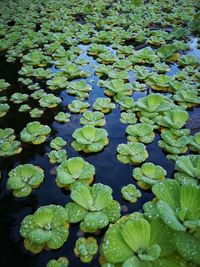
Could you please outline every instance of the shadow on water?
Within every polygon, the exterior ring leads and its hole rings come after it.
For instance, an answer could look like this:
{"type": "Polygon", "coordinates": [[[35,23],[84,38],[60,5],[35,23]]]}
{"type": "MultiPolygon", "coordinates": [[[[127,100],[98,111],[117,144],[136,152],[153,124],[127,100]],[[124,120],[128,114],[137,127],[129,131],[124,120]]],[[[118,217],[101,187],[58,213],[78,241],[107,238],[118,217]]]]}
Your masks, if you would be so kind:
{"type": "MultiPolygon", "coordinates": [[[[109,136],[109,145],[102,152],[88,155],[74,151],[71,145],[72,139],[72,135],[75,129],[81,127],[79,120],[81,115],[72,114],[71,121],[64,124],[60,124],[54,121],[54,117],[57,112],[63,110],[68,112],[67,105],[75,98],[66,94],[66,91],[61,91],[60,96],[63,100],[62,105],[55,109],[45,111],[41,119],[37,119],[42,123],[50,125],[52,129],[51,135],[44,144],[38,146],[23,144],[23,150],[20,155],[1,160],[0,165],[2,176],[0,183],[0,199],[1,203],[0,216],[0,235],[1,239],[0,246],[0,266],[5,267],[10,267],[17,263],[22,266],[44,267],[48,260],[62,256],[67,256],[71,262],[70,266],[86,266],[95,267],[99,266],[97,257],[89,264],[82,264],[79,259],[74,256],[73,249],[77,237],[81,235],[79,229],[79,225],[70,226],[70,230],[69,239],[63,247],[55,251],[42,252],[38,255],[33,255],[26,251],[23,246],[23,241],[19,233],[20,223],[25,216],[34,212],[39,206],[51,204],[55,204],[64,205],[70,201],[69,192],[59,189],[55,183],[55,169],[58,164],[50,164],[47,154],[50,150],[49,141],[56,136],[62,136],[67,142],[66,150],[67,148],[68,157],[80,156],[90,163],[94,165],[96,170],[95,181],[103,183],[112,187],[114,199],[120,202],[122,209],[122,214],[129,213],[136,211],[141,211],[143,205],[146,201],[151,200],[153,196],[150,191],[142,191],[142,198],[137,203],[133,204],[128,203],[121,197],[121,190],[122,186],[132,183],[136,184],[132,177],[133,166],[120,163],[116,157],[116,149],[118,144],[127,142],[125,134],[126,125],[119,122],[120,110],[118,106],[111,113],[106,115],[106,124],[105,128],[108,132],[109,136]],[[45,180],[42,185],[29,196],[23,199],[15,199],[6,187],[6,182],[8,178],[8,172],[17,165],[23,164],[28,162],[42,167],[45,171],[45,180]]],[[[167,170],[167,177],[171,178],[173,173],[174,163],[166,158],[165,153],[156,145],[161,136],[157,133],[153,142],[146,147],[150,155],[146,162],[152,162],[160,165],[167,170]]],[[[18,105],[13,105],[10,112],[6,115],[5,120],[1,120],[1,128],[9,127],[14,128],[18,139],[20,132],[28,122],[33,120],[26,114],[17,112],[18,105]]],[[[85,80],[89,83],[93,80],[91,84],[93,88],[88,100],[92,109],[92,105],[97,97],[105,97],[103,89],[98,86],[99,77],[95,75],[93,65],[97,64],[93,58],[88,56],[86,52],[87,46],[80,45],[84,52],[80,57],[88,60],[90,63],[82,68],[85,70],[91,69],[91,76],[85,80]]],[[[7,63],[1,57],[0,64],[0,77],[11,83],[13,91],[20,85],[17,83],[19,66],[20,65],[7,63]]],[[[132,94],[135,100],[146,95],[147,92],[140,92],[132,94]]],[[[173,65],[168,75],[172,75],[179,70],[177,65],[173,65]]],[[[197,116],[199,113],[199,109],[193,109],[190,116],[197,116]]],[[[102,237],[102,233],[96,237],[100,244],[102,237]]]]}

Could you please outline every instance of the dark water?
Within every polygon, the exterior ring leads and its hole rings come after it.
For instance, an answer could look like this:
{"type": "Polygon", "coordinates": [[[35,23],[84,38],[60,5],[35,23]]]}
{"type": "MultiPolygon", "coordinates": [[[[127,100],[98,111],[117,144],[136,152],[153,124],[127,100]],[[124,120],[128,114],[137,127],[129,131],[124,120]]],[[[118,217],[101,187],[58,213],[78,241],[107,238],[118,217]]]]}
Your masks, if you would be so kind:
{"type": "MultiPolygon", "coordinates": [[[[127,142],[125,134],[125,130],[127,126],[119,121],[120,111],[119,106],[106,116],[106,123],[105,128],[108,132],[109,136],[109,145],[102,152],[95,154],[80,154],[71,148],[72,134],[75,129],[82,126],[79,124],[80,114],[71,116],[71,121],[65,124],[59,124],[54,121],[55,114],[59,111],[68,111],[66,106],[75,98],[63,91],[60,96],[63,100],[62,104],[57,108],[46,111],[42,118],[36,119],[42,123],[47,124],[52,127],[52,133],[45,143],[38,146],[23,144],[23,150],[19,155],[1,160],[0,163],[0,168],[2,172],[2,178],[0,181],[0,201],[1,205],[0,212],[0,267],[10,267],[16,265],[30,267],[30,266],[39,267],[45,266],[48,260],[62,256],[68,257],[70,261],[70,266],[88,266],[92,267],[99,266],[98,261],[98,256],[89,264],[82,264],[79,259],[74,256],[73,250],[76,240],[81,233],[79,231],[79,225],[74,225],[70,226],[70,231],[69,238],[66,243],[61,249],[54,251],[43,251],[38,255],[34,255],[26,251],[23,246],[23,239],[20,237],[19,230],[21,222],[26,215],[34,213],[39,206],[51,204],[55,204],[64,205],[70,201],[69,193],[58,188],[55,183],[55,168],[58,164],[50,164],[47,154],[50,150],[49,142],[56,136],[62,136],[67,142],[66,150],[67,148],[68,158],[81,155],[87,161],[95,166],[96,171],[95,182],[100,182],[111,186],[113,190],[113,197],[120,202],[122,209],[122,214],[129,213],[136,211],[141,211],[144,203],[153,197],[150,191],[142,191],[142,197],[134,204],[130,204],[123,200],[121,193],[122,186],[132,183],[136,184],[132,177],[133,166],[123,164],[118,161],[116,157],[116,148],[118,144],[127,142]],[[6,183],[9,171],[16,166],[28,162],[39,166],[43,168],[45,172],[45,180],[39,188],[33,191],[31,195],[22,199],[15,198],[6,188],[6,183]]],[[[16,112],[19,105],[13,105],[11,110],[0,122],[0,128],[10,127],[14,129],[19,140],[19,133],[25,127],[27,122],[35,120],[24,113],[16,112]]],[[[161,165],[167,172],[167,177],[172,178],[174,163],[166,158],[166,156],[158,146],[157,143],[160,137],[157,133],[153,143],[146,146],[150,156],[146,161],[161,165]]],[[[93,88],[87,101],[92,105],[97,97],[105,97],[102,89],[97,84],[99,78],[94,73],[93,65],[98,63],[91,57],[87,57],[86,52],[87,46],[80,46],[85,52],[80,56],[89,60],[89,64],[82,69],[91,71],[91,76],[86,79],[89,84],[93,80],[91,84],[93,88]]],[[[0,66],[0,77],[5,79],[13,85],[10,93],[22,90],[17,82],[19,66],[15,64],[6,63],[1,57],[0,66]]],[[[133,93],[133,98],[137,99],[146,95],[147,92],[133,93]]],[[[196,116],[197,118],[200,113],[197,108],[189,112],[192,117],[196,116]]],[[[171,68],[169,75],[174,75],[178,69],[175,63],[171,68]]],[[[104,229],[97,238],[100,245],[104,229]]],[[[194,47],[192,51],[196,54],[196,49],[194,47]]],[[[34,106],[35,102],[30,104],[34,106]]],[[[86,238],[89,235],[85,234],[86,238]]]]}

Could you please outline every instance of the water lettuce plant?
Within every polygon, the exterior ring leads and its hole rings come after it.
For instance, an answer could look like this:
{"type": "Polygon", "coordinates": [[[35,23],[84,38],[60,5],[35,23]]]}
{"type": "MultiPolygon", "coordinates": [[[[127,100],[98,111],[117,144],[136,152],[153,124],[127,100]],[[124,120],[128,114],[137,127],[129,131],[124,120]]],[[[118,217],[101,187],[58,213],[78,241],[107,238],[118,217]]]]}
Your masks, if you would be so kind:
{"type": "Polygon", "coordinates": [[[44,249],[57,249],[63,246],[67,240],[69,233],[68,215],[66,211],[62,206],[50,204],[52,205],[42,206],[37,209],[34,214],[26,216],[21,223],[20,232],[21,235],[24,239],[24,244],[25,248],[35,254],[39,253],[44,249]]]}
{"type": "Polygon", "coordinates": [[[85,80],[79,80],[81,81],[69,82],[67,85],[67,90],[68,94],[74,95],[78,97],[80,99],[84,99],[88,98],[89,94],[89,93],[92,89],[92,87],[91,86],[87,84],[85,80]]]}
{"type": "Polygon", "coordinates": [[[84,102],[80,100],[74,100],[68,105],[68,109],[73,113],[84,113],[90,106],[91,105],[87,102],[84,102]]]}
{"type": "Polygon", "coordinates": [[[184,55],[180,57],[178,61],[178,64],[181,66],[196,65],[194,66],[199,65],[199,60],[195,57],[191,55],[184,55]]]}
{"type": "Polygon", "coordinates": [[[174,177],[178,182],[182,184],[187,183],[195,184],[199,184],[200,174],[200,156],[198,155],[191,154],[186,156],[181,156],[176,160],[175,167],[176,173],[175,171],[174,177]]]}
{"type": "Polygon", "coordinates": [[[82,183],[78,183],[75,187],[72,188],[70,196],[73,201],[66,204],[66,210],[68,214],[68,222],[73,223],[81,222],[80,225],[81,230],[84,232],[94,233],[99,229],[103,229],[111,222],[115,222],[120,216],[120,206],[118,202],[113,199],[112,194],[112,190],[109,186],[99,183],[94,184],[92,187],[82,183]]]}
{"type": "Polygon", "coordinates": [[[48,79],[46,83],[49,89],[52,90],[58,90],[66,88],[68,83],[67,80],[67,78],[63,76],[55,76],[51,79],[49,81],[48,79]]]}
{"type": "Polygon", "coordinates": [[[38,188],[43,181],[44,179],[44,171],[40,167],[32,165],[33,164],[23,164],[25,165],[20,165],[10,171],[8,175],[9,177],[7,181],[7,188],[11,190],[13,190],[13,195],[17,197],[25,197],[29,195],[32,191],[32,189],[38,188]]]}
{"type": "Polygon", "coordinates": [[[128,133],[127,139],[131,142],[139,142],[147,144],[152,142],[155,137],[154,128],[152,125],[145,123],[140,123],[136,124],[127,126],[126,131],[127,135],[128,133]]]}
{"type": "Polygon", "coordinates": [[[6,103],[0,103],[0,118],[4,117],[9,110],[10,109],[10,105],[9,105],[6,103]]]}
{"type": "Polygon", "coordinates": [[[134,124],[138,121],[137,120],[135,113],[131,113],[123,112],[120,114],[120,122],[124,123],[125,124],[134,124]]]}
{"type": "Polygon", "coordinates": [[[18,154],[22,151],[21,142],[16,140],[12,141],[4,141],[0,143],[0,156],[3,157],[8,157],[18,154]]]}
{"type": "Polygon", "coordinates": [[[85,237],[81,237],[77,239],[75,245],[74,252],[77,257],[80,257],[80,260],[84,263],[89,263],[93,258],[98,251],[98,245],[96,239],[93,237],[83,238],[85,237]]]}
{"type": "Polygon", "coordinates": [[[48,108],[53,108],[57,106],[62,101],[60,97],[57,97],[53,94],[48,94],[44,93],[39,100],[39,104],[41,107],[48,108]]]}
{"type": "Polygon", "coordinates": [[[101,151],[108,143],[109,142],[107,137],[108,135],[107,131],[104,129],[98,129],[91,125],[85,125],[84,127],[76,129],[73,134],[72,136],[75,140],[71,144],[73,148],[77,151],[82,151],[86,153],[97,152],[101,151]]]}
{"type": "Polygon", "coordinates": [[[108,113],[112,111],[110,110],[112,110],[117,106],[113,103],[112,103],[110,98],[103,98],[97,97],[94,103],[93,104],[93,109],[97,111],[99,111],[105,114],[107,114],[108,113]]]}
{"type": "Polygon", "coordinates": [[[163,45],[159,48],[158,48],[156,52],[160,59],[166,62],[170,63],[176,61],[179,57],[179,53],[177,53],[177,51],[176,47],[172,44],[166,44],[164,45],[163,45]]]}
{"type": "Polygon", "coordinates": [[[80,157],[74,157],[69,159],[62,162],[56,170],[57,175],[55,181],[57,185],[58,186],[62,188],[69,189],[73,186],[75,182],[82,182],[87,184],[91,184],[94,178],[95,170],[94,166],[90,164],[84,160],[80,157]]]}
{"type": "Polygon", "coordinates": [[[50,57],[43,54],[42,51],[38,50],[34,50],[26,54],[21,58],[21,62],[25,65],[29,65],[37,67],[43,67],[50,63],[51,62],[51,58],[50,57]]]}
{"type": "Polygon", "coordinates": [[[48,155],[50,162],[50,163],[54,164],[56,163],[60,163],[66,160],[67,158],[67,153],[65,149],[60,149],[58,150],[51,150],[51,151],[48,155]]]}
{"type": "Polygon", "coordinates": [[[162,167],[158,165],[156,165],[150,162],[146,162],[148,163],[144,163],[141,167],[134,168],[133,173],[133,177],[137,182],[138,186],[144,190],[148,190],[149,189],[155,184],[159,182],[163,179],[164,179],[167,173],[165,169],[162,167]]]}
{"type": "Polygon", "coordinates": [[[197,133],[193,135],[195,136],[189,136],[190,140],[189,144],[189,148],[191,151],[199,153],[200,151],[200,132],[197,133]]]}
{"type": "Polygon", "coordinates": [[[109,81],[102,81],[99,83],[101,87],[105,87],[104,92],[107,96],[112,97],[118,94],[131,95],[132,93],[132,85],[129,83],[125,83],[124,80],[120,79],[113,79],[109,81]]]}
{"type": "Polygon", "coordinates": [[[137,189],[135,185],[131,184],[126,185],[128,186],[123,186],[121,190],[121,191],[123,198],[131,203],[134,203],[138,201],[136,200],[142,196],[141,191],[137,189]]]}
{"type": "Polygon", "coordinates": [[[50,133],[51,132],[51,128],[50,127],[46,125],[42,125],[41,123],[37,121],[33,121],[33,122],[28,123],[25,128],[21,131],[20,136],[21,140],[24,142],[32,143],[33,144],[38,145],[44,142],[46,142],[45,141],[47,137],[50,133]]]}
{"type": "Polygon", "coordinates": [[[134,54],[127,57],[127,59],[133,63],[134,64],[152,64],[159,61],[159,59],[158,57],[152,49],[148,48],[144,48],[140,50],[135,52],[134,54]]]}
{"type": "Polygon", "coordinates": [[[125,164],[130,163],[128,164],[138,165],[143,162],[148,158],[148,153],[144,144],[137,142],[129,142],[126,144],[120,144],[117,146],[117,150],[118,154],[117,153],[117,158],[120,162],[125,164]]]}
{"type": "Polygon", "coordinates": [[[52,140],[50,143],[50,147],[53,149],[58,150],[62,149],[63,146],[66,146],[67,142],[61,137],[57,137],[53,139],[52,140]]]}
{"type": "Polygon", "coordinates": [[[65,123],[70,121],[71,114],[63,112],[58,112],[58,113],[54,118],[56,122],[61,123],[65,123]]]}
{"type": "Polygon", "coordinates": [[[31,110],[31,107],[27,104],[23,104],[19,107],[18,111],[21,112],[26,112],[31,110]]]}
{"type": "Polygon", "coordinates": [[[68,267],[69,263],[69,260],[65,257],[59,257],[57,260],[53,259],[49,261],[46,265],[46,267],[68,267]]]}
{"type": "Polygon", "coordinates": [[[173,77],[162,74],[158,74],[154,73],[150,75],[149,75],[147,79],[146,80],[147,85],[151,87],[153,90],[160,91],[170,91],[171,87],[170,84],[174,79],[173,77]]]}
{"type": "Polygon", "coordinates": [[[200,98],[197,90],[193,90],[188,89],[184,90],[181,90],[176,92],[176,93],[173,97],[173,98],[178,104],[183,106],[187,108],[190,108],[194,106],[199,106],[200,104],[200,98]]]}
{"type": "Polygon", "coordinates": [[[15,103],[16,104],[20,104],[28,100],[28,96],[29,98],[28,94],[24,94],[17,92],[13,94],[12,93],[10,100],[11,101],[15,103]]]}
{"type": "Polygon", "coordinates": [[[6,79],[0,79],[0,92],[1,92],[7,89],[8,87],[9,89],[10,84],[9,83],[4,80],[6,79]]]}
{"type": "Polygon", "coordinates": [[[183,127],[186,123],[188,119],[189,116],[187,111],[183,110],[173,109],[175,110],[171,110],[164,113],[164,116],[159,119],[157,123],[162,127],[167,128],[179,129],[183,127]]]}
{"type": "Polygon", "coordinates": [[[38,118],[42,116],[44,112],[44,110],[36,108],[35,108],[29,111],[29,113],[31,118],[38,118]]]}
{"type": "Polygon", "coordinates": [[[161,138],[163,139],[158,141],[158,145],[168,153],[173,154],[181,154],[186,153],[187,149],[188,149],[187,145],[188,145],[190,140],[188,136],[190,132],[190,130],[188,129],[177,130],[172,128],[171,130],[166,130],[161,133],[161,138]]]}
{"type": "Polygon", "coordinates": [[[133,266],[137,267],[142,266],[154,267],[159,266],[163,266],[167,261],[168,265],[165,266],[174,266],[178,267],[178,265],[172,265],[174,260],[174,259],[169,256],[175,251],[174,244],[173,232],[161,221],[157,219],[150,222],[143,218],[142,214],[134,213],[128,216],[125,216],[118,220],[115,224],[111,225],[105,233],[101,249],[102,255],[106,258],[107,262],[126,267],[129,266],[133,266]]]}
{"type": "Polygon", "coordinates": [[[12,156],[16,154],[18,154],[22,151],[21,142],[15,140],[16,136],[15,137],[14,129],[10,128],[6,128],[4,129],[0,129],[0,156],[3,157],[7,157],[12,156]]]}
{"type": "Polygon", "coordinates": [[[106,123],[105,117],[103,113],[98,111],[93,111],[95,112],[89,111],[87,111],[83,113],[83,115],[80,119],[80,123],[84,125],[92,125],[96,127],[100,127],[105,125],[106,123]]]}

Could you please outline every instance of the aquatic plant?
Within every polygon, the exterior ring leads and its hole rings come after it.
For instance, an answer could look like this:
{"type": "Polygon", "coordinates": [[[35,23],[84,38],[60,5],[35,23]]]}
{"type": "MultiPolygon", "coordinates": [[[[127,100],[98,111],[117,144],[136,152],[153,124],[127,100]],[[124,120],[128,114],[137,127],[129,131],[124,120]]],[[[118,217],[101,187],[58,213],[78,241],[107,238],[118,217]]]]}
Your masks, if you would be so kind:
{"type": "Polygon", "coordinates": [[[190,130],[188,129],[176,130],[172,128],[171,130],[167,130],[162,132],[161,135],[162,140],[160,140],[158,141],[158,145],[168,153],[173,154],[182,154],[186,152],[188,148],[187,147],[190,141],[188,136],[190,132],[190,130]]]}
{"type": "Polygon", "coordinates": [[[52,140],[50,143],[50,147],[53,149],[58,150],[62,149],[63,146],[66,146],[67,142],[61,137],[57,137],[53,139],[52,140]]]}
{"type": "Polygon", "coordinates": [[[57,185],[58,186],[62,188],[63,187],[66,189],[70,189],[76,181],[85,183],[90,184],[91,184],[94,178],[95,170],[94,166],[83,160],[82,158],[78,157],[74,157],[69,159],[67,161],[63,161],[56,170],[57,175],[55,181],[57,185]]]}
{"type": "Polygon", "coordinates": [[[10,105],[9,105],[6,103],[0,103],[0,118],[4,117],[9,110],[10,109],[10,105]]]}
{"type": "Polygon", "coordinates": [[[175,165],[175,169],[176,171],[174,175],[174,178],[180,182],[178,183],[184,184],[186,183],[197,184],[199,183],[200,175],[200,155],[195,155],[191,154],[191,155],[184,156],[180,156],[176,161],[175,165]]]}
{"type": "Polygon", "coordinates": [[[159,61],[159,59],[158,57],[152,49],[148,48],[144,48],[140,50],[135,52],[134,54],[127,57],[127,59],[133,63],[134,64],[152,64],[159,61]]]}
{"type": "Polygon", "coordinates": [[[22,151],[21,142],[19,141],[13,140],[15,141],[9,141],[5,140],[7,141],[0,142],[0,156],[3,157],[7,157],[12,156],[18,154],[22,151]]]}
{"type": "Polygon", "coordinates": [[[140,198],[142,196],[140,191],[134,186],[136,185],[130,184],[129,185],[122,187],[121,192],[124,199],[132,203],[135,203],[139,197],[140,198]]]}
{"type": "Polygon", "coordinates": [[[165,169],[162,167],[158,165],[156,165],[150,162],[146,162],[148,163],[144,163],[141,167],[134,168],[133,173],[133,177],[137,182],[138,186],[143,189],[146,190],[150,189],[153,185],[159,182],[163,179],[164,179],[167,173],[165,169]]]}
{"type": "Polygon", "coordinates": [[[74,223],[81,222],[80,227],[83,232],[88,232],[92,233],[98,231],[96,230],[104,228],[111,222],[115,222],[120,216],[120,206],[118,202],[113,199],[112,194],[112,190],[109,186],[99,183],[94,184],[92,187],[82,183],[78,183],[75,187],[72,188],[70,196],[73,201],[66,204],[66,210],[68,214],[68,219],[70,223],[74,223]]]}
{"type": "Polygon", "coordinates": [[[93,111],[95,112],[89,111],[87,111],[83,113],[83,115],[80,119],[80,123],[84,125],[92,125],[96,127],[100,127],[105,125],[106,123],[105,117],[103,113],[98,111],[93,111]]]}
{"type": "MultiPolygon", "coordinates": [[[[157,219],[150,222],[143,218],[142,214],[134,213],[123,217],[114,224],[109,227],[104,236],[101,249],[102,254],[109,263],[118,264],[122,266],[147,266],[151,267],[156,266],[162,266],[167,261],[169,267],[173,262],[173,255],[171,259],[170,255],[175,251],[173,233],[162,221],[157,219]],[[166,245],[166,240],[168,241],[166,245]]],[[[179,265],[173,265],[177,267],[179,265]]]]}
{"type": "Polygon", "coordinates": [[[117,158],[120,162],[125,164],[129,163],[130,164],[137,165],[145,161],[148,157],[148,153],[144,144],[136,142],[129,142],[126,144],[120,144],[117,146],[117,150],[118,154],[117,153],[117,158]]]}
{"type": "Polygon", "coordinates": [[[152,73],[154,74],[149,75],[147,79],[146,80],[147,85],[151,87],[153,90],[160,91],[170,91],[171,87],[170,84],[174,79],[173,77],[162,74],[158,74],[152,73]]]}
{"type": "Polygon", "coordinates": [[[181,66],[196,65],[194,66],[199,65],[199,60],[195,57],[191,55],[184,55],[180,57],[178,61],[178,64],[181,66]]]}
{"type": "Polygon", "coordinates": [[[20,104],[29,99],[27,98],[29,97],[28,94],[24,94],[17,92],[13,94],[12,93],[10,100],[16,104],[20,104]]]}
{"type": "Polygon", "coordinates": [[[83,99],[88,98],[89,94],[89,93],[92,89],[92,88],[89,84],[88,86],[85,80],[79,80],[81,81],[69,82],[67,86],[67,90],[68,94],[71,94],[76,96],[81,99],[83,99]]]}
{"type": "Polygon", "coordinates": [[[50,204],[52,205],[42,206],[37,209],[34,214],[26,216],[21,223],[20,232],[21,236],[25,239],[24,244],[25,248],[35,254],[39,253],[44,249],[57,249],[63,246],[63,245],[67,240],[69,232],[68,227],[69,229],[68,219],[68,215],[66,211],[62,206],[50,204]]]}
{"type": "Polygon", "coordinates": [[[21,141],[31,143],[37,145],[42,143],[45,142],[45,141],[47,137],[50,133],[51,132],[51,128],[49,126],[40,124],[41,123],[37,121],[33,121],[33,122],[28,123],[25,128],[21,131],[20,135],[21,141]]]}
{"type": "Polygon", "coordinates": [[[70,121],[71,114],[63,112],[59,112],[54,118],[57,122],[61,123],[65,123],[70,121]]]}
{"type": "Polygon", "coordinates": [[[21,58],[21,62],[26,65],[29,65],[39,67],[43,67],[50,63],[51,62],[51,58],[47,56],[46,56],[41,52],[43,51],[38,50],[34,50],[26,54],[21,58]]]}
{"type": "Polygon", "coordinates": [[[49,81],[48,79],[46,83],[49,89],[52,90],[59,90],[67,87],[68,81],[67,83],[67,78],[62,76],[55,76],[51,79],[49,81]]]}
{"type": "Polygon", "coordinates": [[[87,239],[83,237],[81,237],[77,239],[75,245],[74,252],[77,257],[80,257],[80,260],[85,263],[86,263],[90,262],[98,251],[98,245],[96,239],[93,237],[88,237],[87,239]]]}
{"type": "Polygon", "coordinates": [[[61,98],[57,97],[53,94],[48,94],[44,93],[39,100],[39,104],[41,107],[48,108],[53,108],[57,106],[58,104],[62,102],[61,98]]]}
{"type": "Polygon", "coordinates": [[[140,123],[136,124],[127,126],[126,131],[127,135],[128,133],[127,139],[132,142],[139,142],[147,144],[152,142],[155,137],[154,128],[152,125],[144,123],[140,123]]]}
{"type": "Polygon", "coordinates": [[[179,105],[183,105],[184,107],[189,108],[191,107],[200,105],[200,98],[197,90],[193,90],[187,89],[185,90],[181,90],[176,92],[176,93],[173,97],[173,98],[179,105]]]}
{"type": "Polygon", "coordinates": [[[134,124],[138,121],[137,120],[135,113],[131,113],[123,112],[120,114],[120,122],[124,123],[125,124],[134,124]]]}
{"type": "Polygon", "coordinates": [[[113,79],[109,81],[102,81],[100,82],[100,86],[105,88],[104,91],[104,92],[107,96],[111,96],[112,97],[118,94],[131,95],[132,91],[132,85],[129,83],[125,83],[124,80],[120,79],[113,79]]]}
{"type": "Polygon", "coordinates": [[[165,112],[163,117],[160,118],[157,122],[159,125],[165,128],[169,128],[178,129],[182,128],[186,123],[188,119],[189,116],[187,111],[183,110],[173,109],[175,110],[172,110],[165,112]]]}
{"type": "Polygon", "coordinates": [[[50,162],[50,163],[54,164],[56,163],[60,163],[66,160],[67,158],[67,153],[65,149],[62,149],[58,150],[52,150],[48,155],[50,162]]]}
{"type": "Polygon", "coordinates": [[[87,102],[84,102],[80,100],[74,100],[68,105],[68,109],[73,113],[84,113],[90,106],[91,105],[87,102]]]}
{"type": "Polygon", "coordinates": [[[47,267],[68,267],[69,263],[69,260],[65,257],[59,257],[57,260],[53,259],[48,262],[46,266],[47,267]]]}
{"type": "Polygon", "coordinates": [[[91,125],[87,125],[83,127],[75,130],[72,136],[75,140],[71,144],[73,148],[77,151],[82,151],[86,153],[98,152],[102,150],[108,143],[109,142],[107,136],[108,134],[106,130],[104,129],[98,129],[91,125]]]}
{"type": "Polygon", "coordinates": [[[107,47],[104,45],[93,43],[92,43],[87,50],[87,53],[90,55],[97,56],[101,53],[103,53],[107,52],[107,47]]]}
{"type": "Polygon", "coordinates": [[[37,118],[41,117],[44,112],[42,109],[35,108],[31,110],[30,109],[29,115],[30,113],[31,118],[37,118]]]}
{"type": "Polygon", "coordinates": [[[11,83],[6,82],[4,79],[0,79],[0,92],[1,92],[9,88],[10,84],[11,83]]]}
{"type": "Polygon", "coordinates": [[[199,154],[200,150],[200,132],[197,133],[193,135],[195,136],[189,136],[190,140],[189,145],[189,149],[194,152],[198,152],[199,154]]]}
{"type": "Polygon", "coordinates": [[[116,105],[113,103],[112,103],[110,98],[103,98],[97,97],[94,103],[93,104],[93,109],[101,112],[105,114],[106,114],[110,112],[111,112],[111,110],[115,109],[116,105]]]}
{"type": "Polygon", "coordinates": [[[32,191],[32,189],[38,188],[43,181],[44,179],[44,171],[40,167],[32,165],[33,164],[23,164],[25,165],[20,165],[10,171],[8,175],[9,177],[7,181],[7,188],[11,190],[13,190],[13,195],[17,197],[25,197],[29,195],[32,191]]]}
{"type": "Polygon", "coordinates": [[[26,112],[31,110],[31,107],[27,104],[23,104],[19,107],[18,111],[21,112],[26,112]]]}

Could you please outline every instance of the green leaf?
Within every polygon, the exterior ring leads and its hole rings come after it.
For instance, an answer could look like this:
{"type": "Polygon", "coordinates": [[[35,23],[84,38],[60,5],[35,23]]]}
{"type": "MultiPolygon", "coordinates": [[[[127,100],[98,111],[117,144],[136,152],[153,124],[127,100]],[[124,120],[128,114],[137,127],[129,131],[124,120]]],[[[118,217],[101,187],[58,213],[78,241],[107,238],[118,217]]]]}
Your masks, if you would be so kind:
{"type": "Polygon", "coordinates": [[[83,184],[79,184],[74,188],[72,190],[70,196],[72,200],[84,208],[88,210],[92,207],[93,203],[93,200],[88,186],[83,184]]]}
{"type": "Polygon", "coordinates": [[[125,223],[122,228],[122,235],[125,241],[134,252],[136,252],[140,249],[143,249],[148,248],[150,241],[151,230],[150,225],[147,220],[140,218],[139,219],[131,220],[125,223]]]}
{"type": "Polygon", "coordinates": [[[71,223],[76,223],[82,221],[88,212],[86,209],[76,203],[72,202],[68,202],[70,203],[67,203],[66,208],[65,206],[68,216],[68,221],[71,223]]]}
{"type": "Polygon", "coordinates": [[[48,241],[51,237],[52,234],[51,231],[47,231],[42,229],[38,229],[31,231],[29,234],[28,238],[33,242],[37,244],[43,244],[48,241]]]}
{"type": "Polygon", "coordinates": [[[60,226],[62,227],[57,228],[52,230],[52,235],[50,239],[48,240],[47,244],[50,249],[57,249],[63,246],[63,245],[67,240],[69,233],[68,227],[60,226]]]}
{"type": "Polygon", "coordinates": [[[91,212],[87,213],[82,223],[81,224],[81,229],[86,232],[94,232],[98,229],[101,229],[105,227],[109,224],[109,219],[107,215],[104,212],[100,211],[94,211],[96,212],[91,212]]]}
{"type": "Polygon", "coordinates": [[[142,253],[138,253],[138,257],[143,261],[154,261],[159,258],[161,251],[161,247],[159,245],[155,244],[156,245],[152,245],[146,250],[142,253]]]}
{"type": "Polygon", "coordinates": [[[103,184],[97,183],[99,184],[94,184],[91,190],[91,194],[94,202],[93,207],[93,209],[97,211],[100,210],[104,209],[106,207],[111,204],[113,198],[112,197],[112,189],[110,187],[103,184]]]}
{"type": "Polygon", "coordinates": [[[44,226],[50,224],[53,218],[53,210],[49,207],[50,208],[45,207],[41,207],[35,212],[34,216],[34,220],[36,224],[42,228],[44,226]]]}
{"type": "Polygon", "coordinates": [[[152,267],[152,263],[146,261],[142,261],[138,259],[138,258],[134,256],[135,257],[132,257],[125,261],[122,265],[122,267],[152,267]]]}
{"type": "Polygon", "coordinates": [[[164,201],[174,210],[176,210],[177,207],[179,207],[180,191],[180,186],[178,182],[174,180],[168,179],[166,180],[164,180],[154,185],[152,188],[153,193],[155,194],[157,198],[164,201]]]}
{"type": "Polygon", "coordinates": [[[185,232],[180,232],[176,234],[176,245],[178,252],[182,257],[188,261],[192,261],[194,263],[199,265],[200,263],[200,240],[194,237],[189,233],[185,232]]]}
{"type": "Polygon", "coordinates": [[[190,184],[183,184],[181,187],[180,197],[180,201],[181,211],[183,218],[180,219],[184,219],[187,218],[187,220],[195,220],[199,218],[200,216],[200,205],[199,207],[200,199],[200,189],[198,186],[190,184]]]}
{"type": "Polygon", "coordinates": [[[161,200],[159,202],[158,200],[157,206],[160,216],[167,225],[172,229],[176,231],[185,231],[186,229],[180,222],[177,218],[175,213],[167,203],[161,200]]]}
{"type": "Polygon", "coordinates": [[[118,221],[116,224],[110,226],[105,234],[102,245],[102,252],[107,261],[111,263],[120,263],[125,261],[133,255],[133,252],[131,248],[127,245],[122,236],[121,231],[121,225],[118,221]]]}

